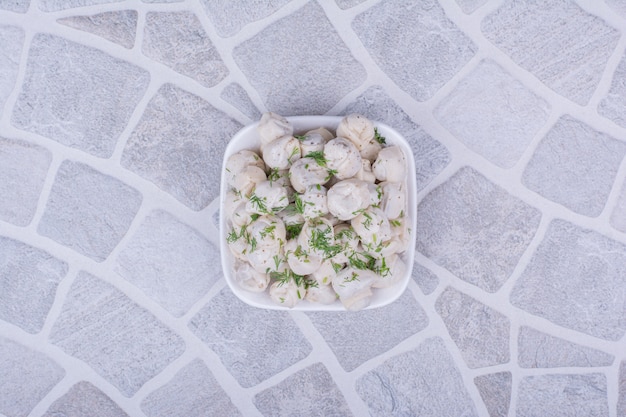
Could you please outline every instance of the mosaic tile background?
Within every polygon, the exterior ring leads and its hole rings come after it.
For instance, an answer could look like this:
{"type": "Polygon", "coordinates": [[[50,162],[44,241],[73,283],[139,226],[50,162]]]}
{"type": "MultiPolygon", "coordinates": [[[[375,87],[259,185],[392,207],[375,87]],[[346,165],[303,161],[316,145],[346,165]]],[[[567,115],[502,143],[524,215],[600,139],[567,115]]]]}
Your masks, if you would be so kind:
{"type": "Polygon", "coordinates": [[[626,3],[622,0],[438,0],[115,1],[111,0],[0,0],[0,416],[368,416],[626,416],[626,3]],[[220,163],[228,138],[269,109],[284,115],[361,113],[395,127],[408,139],[416,157],[418,193],[417,256],[409,289],[391,306],[352,314],[261,311],[243,304],[228,290],[221,272],[217,228],[220,163]]]}

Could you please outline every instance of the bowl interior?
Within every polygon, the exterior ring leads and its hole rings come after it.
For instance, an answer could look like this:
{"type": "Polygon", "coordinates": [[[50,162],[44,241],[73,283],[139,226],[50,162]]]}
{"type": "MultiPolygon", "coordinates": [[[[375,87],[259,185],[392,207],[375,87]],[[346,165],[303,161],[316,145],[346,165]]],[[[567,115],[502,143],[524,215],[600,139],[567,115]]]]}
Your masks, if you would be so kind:
{"type": "MultiPolygon", "coordinates": [[[[256,129],[258,122],[242,128],[230,141],[225,151],[222,167],[220,194],[220,246],[222,266],[227,283],[235,295],[247,304],[261,308],[279,310],[325,311],[341,311],[346,310],[339,300],[329,305],[314,303],[303,300],[291,309],[274,303],[270,298],[268,292],[256,293],[244,290],[234,281],[234,258],[229,249],[226,241],[227,231],[227,221],[224,215],[223,205],[228,187],[225,176],[225,163],[232,154],[244,149],[259,151],[260,141],[256,129]]],[[[407,267],[405,274],[398,283],[388,288],[374,289],[371,303],[366,309],[381,307],[394,301],[404,292],[410,279],[413,266],[415,247],[415,231],[417,204],[416,197],[415,163],[412,151],[406,140],[394,129],[382,123],[373,121],[379,133],[386,138],[386,144],[400,146],[405,155],[407,164],[407,212],[410,222],[410,241],[408,250],[401,255],[401,259],[406,263],[407,267]]],[[[324,127],[334,132],[342,117],[336,116],[295,116],[287,118],[293,126],[295,135],[320,127],[324,127]]]]}

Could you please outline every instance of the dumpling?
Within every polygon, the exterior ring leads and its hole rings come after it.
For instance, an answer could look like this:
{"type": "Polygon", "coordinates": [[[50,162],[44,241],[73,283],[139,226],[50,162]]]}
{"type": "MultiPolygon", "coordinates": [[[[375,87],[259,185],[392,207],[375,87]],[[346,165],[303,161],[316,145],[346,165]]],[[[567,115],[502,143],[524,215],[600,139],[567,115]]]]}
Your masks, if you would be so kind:
{"type": "Polygon", "coordinates": [[[285,256],[289,266],[293,272],[299,275],[309,275],[316,271],[321,266],[323,259],[317,254],[312,252],[300,244],[297,239],[290,239],[285,245],[285,256]]]}
{"type": "Polygon", "coordinates": [[[318,217],[322,217],[329,213],[327,203],[327,191],[324,186],[316,185],[307,187],[306,191],[299,198],[301,199],[303,212],[302,214],[305,219],[313,219],[318,217]]]}
{"type": "Polygon", "coordinates": [[[301,151],[300,142],[292,136],[288,135],[279,138],[261,147],[263,159],[268,167],[280,170],[289,169],[294,162],[301,158],[301,151]]]}
{"type": "Polygon", "coordinates": [[[389,240],[392,237],[391,232],[391,227],[389,221],[383,212],[378,208],[374,207],[370,207],[351,220],[351,225],[352,227],[358,235],[364,247],[372,247],[378,246],[381,242],[389,240]]]}
{"type": "Polygon", "coordinates": [[[249,166],[255,166],[264,171],[265,169],[265,164],[262,158],[255,152],[245,149],[237,152],[229,157],[225,166],[225,177],[229,186],[235,187],[235,181],[236,175],[242,171],[245,168],[249,166]]]}
{"type": "Polygon", "coordinates": [[[379,273],[377,278],[371,286],[375,288],[386,288],[395,284],[401,280],[406,271],[406,265],[402,259],[396,254],[392,254],[390,255],[376,260],[375,265],[376,268],[379,273]]]}
{"type": "Polygon", "coordinates": [[[252,267],[249,263],[241,262],[236,266],[235,270],[234,279],[240,287],[246,290],[254,292],[264,292],[270,281],[268,274],[260,273],[252,267]]]}
{"type": "Polygon", "coordinates": [[[327,169],[319,164],[314,158],[308,157],[304,157],[294,162],[289,170],[290,179],[293,187],[298,193],[304,193],[307,187],[314,185],[321,185],[326,183],[330,177],[327,169]]]}
{"type": "Polygon", "coordinates": [[[357,114],[350,114],[341,120],[337,128],[337,137],[344,137],[353,143],[363,158],[373,161],[381,148],[381,145],[376,141],[375,128],[372,122],[364,116],[357,114]]]}
{"type": "Polygon", "coordinates": [[[330,304],[334,303],[337,299],[337,295],[333,290],[332,286],[328,285],[323,286],[317,285],[308,288],[306,294],[305,299],[311,302],[325,304],[330,304]]]}
{"type": "Polygon", "coordinates": [[[265,180],[257,184],[256,187],[250,196],[246,204],[246,210],[251,213],[264,214],[272,214],[280,211],[287,207],[289,203],[287,188],[279,185],[276,183],[265,180]]]}
{"type": "Polygon", "coordinates": [[[236,190],[244,196],[249,197],[252,192],[258,183],[265,181],[267,179],[267,175],[263,170],[256,166],[247,166],[235,175],[233,187],[236,190]]]}
{"type": "MultiPolygon", "coordinates": [[[[302,151],[302,155],[306,156],[308,154],[314,152],[319,152],[323,151],[325,145],[332,137],[328,140],[321,132],[315,131],[311,131],[306,133],[302,139],[300,139],[301,147],[302,151]]],[[[331,132],[325,131],[329,133],[331,132]]]]}
{"type": "Polygon", "coordinates": [[[347,267],[337,273],[332,282],[333,289],[337,294],[344,307],[348,310],[353,311],[361,310],[369,305],[373,294],[371,288],[372,284],[376,281],[377,277],[375,273],[369,270],[363,270],[347,267]]]}
{"type": "Polygon", "coordinates": [[[293,128],[287,119],[273,112],[265,112],[262,116],[257,127],[257,131],[261,141],[261,146],[265,145],[281,137],[293,135],[293,128]]]}
{"type": "Polygon", "coordinates": [[[371,197],[367,182],[354,179],[350,179],[336,183],[328,190],[327,197],[328,211],[339,219],[343,221],[349,220],[355,217],[363,210],[369,206],[371,197]]]}
{"type": "Polygon", "coordinates": [[[323,152],[327,167],[331,170],[338,179],[347,179],[353,177],[362,168],[361,157],[353,143],[342,137],[337,137],[326,144],[323,152]]]}
{"type": "Polygon", "coordinates": [[[304,284],[298,285],[292,278],[288,282],[278,281],[274,282],[270,287],[269,294],[272,300],[279,305],[292,308],[306,297],[306,293],[307,291],[304,284]]]}
{"type": "Polygon", "coordinates": [[[405,187],[403,182],[383,182],[378,184],[382,191],[382,196],[380,204],[380,207],[389,219],[395,219],[401,216],[406,208],[406,196],[405,187]]]}
{"type": "Polygon", "coordinates": [[[403,151],[397,146],[389,146],[381,150],[372,166],[372,169],[377,179],[382,182],[384,181],[393,182],[403,182],[406,176],[406,161],[403,151]]]}

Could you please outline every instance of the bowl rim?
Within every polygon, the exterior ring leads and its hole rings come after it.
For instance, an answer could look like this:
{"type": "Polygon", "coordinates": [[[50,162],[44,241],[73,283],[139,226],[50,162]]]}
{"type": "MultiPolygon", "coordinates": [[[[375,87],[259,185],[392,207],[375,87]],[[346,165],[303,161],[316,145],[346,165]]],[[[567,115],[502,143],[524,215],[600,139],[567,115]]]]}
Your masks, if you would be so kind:
{"type": "MultiPolygon", "coordinates": [[[[332,304],[314,303],[304,299],[291,308],[274,303],[267,294],[267,290],[261,293],[250,292],[240,288],[234,280],[232,274],[233,257],[226,242],[227,226],[223,208],[226,194],[229,188],[226,182],[225,174],[226,162],[231,155],[243,149],[250,149],[258,152],[260,140],[257,135],[255,146],[249,146],[250,137],[255,135],[259,120],[240,129],[230,140],[225,149],[222,163],[220,179],[219,222],[219,242],[222,271],[228,286],[238,299],[251,306],[263,309],[294,311],[348,311],[338,299],[332,304]]],[[[416,238],[417,196],[414,155],[408,141],[396,130],[385,123],[370,119],[381,135],[386,137],[389,145],[399,145],[404,152],[407,165],[407,209],[410,220],[409,235],[409,248],[400,255],[407,267],[402,280],[387,288],[380,288],[372,289],[374,293],[371,304],[362,310],[378,308],[385,306],[397,300],[406,290],[412,275],[414,264],[416,238]]],[[[344,116],[311,115],[301,115],[284,117],[293,125],[295,134],[322,127],[326,127],[334,132],[337,126],[344,116]]]]}

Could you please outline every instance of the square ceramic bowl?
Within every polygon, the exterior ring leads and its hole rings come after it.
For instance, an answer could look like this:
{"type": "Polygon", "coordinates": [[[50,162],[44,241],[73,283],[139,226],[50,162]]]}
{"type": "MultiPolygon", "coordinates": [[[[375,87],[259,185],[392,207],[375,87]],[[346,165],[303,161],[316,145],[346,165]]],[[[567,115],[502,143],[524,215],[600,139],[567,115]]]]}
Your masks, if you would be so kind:
{"type": "MultiPolygon", "coordinates": [[[[332,304],[313,303],[303,299],[293,308],[281,306],[272,301],[267,290],[262,293],[251,292],[241,288],[234,280],[234,257],[231,253],[227,243],[228,226],[224,211],[224,203],[226,194],[229,189],[225,176],[225,164],[229,157],[240,150],[247,149],[259,152],[260,140],[257,131],[258,122],[242,128],[231,140],[225,151],[222,167],[220,201],[220,245],[222,266],[227,283],[234,294],[242,301],[252,306],[260,308],[278,310],[323,311],[347,311],[338,299],[332,304]]],[[[373,289],[374,294],[370,304],[366,309],[381,307],[394,301],[405,291],[411,276],[413,265],[415,249],[415,231],[417,204],[416,197],[415,163],[412,151],[407,142],[399,133],[392,128],[380,122],[372,121],[380,134],[385,137],[387,146],[392,145],[400,146],[406,157],[407,167],[406,189],[408,193],[407,200],[407,209],[410,222],[410,241],[408,249],[400,256],[407,266],[405,274],[399,282],[389,288],[373,289]]],[[[287,118],[294,128],[294,134],[300,134],[319,127],[325,127],[334,133],[342,117],[336,116],[296,116],[287,118]]]]}

